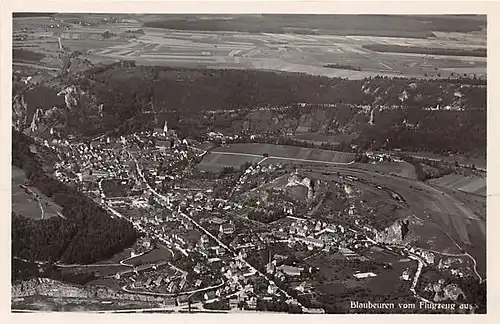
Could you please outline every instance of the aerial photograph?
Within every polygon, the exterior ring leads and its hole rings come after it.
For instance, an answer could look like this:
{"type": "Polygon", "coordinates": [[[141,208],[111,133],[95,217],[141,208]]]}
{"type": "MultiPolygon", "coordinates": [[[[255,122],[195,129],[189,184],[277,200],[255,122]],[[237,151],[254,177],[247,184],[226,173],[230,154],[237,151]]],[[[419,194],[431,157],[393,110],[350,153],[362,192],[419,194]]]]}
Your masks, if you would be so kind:
{"type": "Polygon", "coordinates": [[[486,291],[487,15],[205,14],[17,12],[12,14],[11,279],[11,313],[69,312],[116,313],[329,314],[487,314],[486,291]]]}

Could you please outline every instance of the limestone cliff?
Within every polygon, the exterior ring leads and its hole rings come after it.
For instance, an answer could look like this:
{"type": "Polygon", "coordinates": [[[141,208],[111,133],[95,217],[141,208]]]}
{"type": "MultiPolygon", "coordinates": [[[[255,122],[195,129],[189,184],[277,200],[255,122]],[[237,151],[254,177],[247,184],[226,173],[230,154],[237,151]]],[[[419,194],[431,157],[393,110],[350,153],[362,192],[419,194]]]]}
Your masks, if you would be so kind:
{"type": "Polygon", "coordinates": [[[36,278],[15,283],[11,287],[11,297],[15,298],[33,296],[37,295],[56,298],[101,298],[122,299],[142,301],[163,301],[163,298],[159,297],[148,296],[116,292],[104,286],[92,286],[94,285],[81,286],[69,284],[46,278],[36,278]]]}
{"type": "Polygon", "coordinates": [[[294,191],[296,193],[292,196],[296,196],[297,198],[301,198],[301,196],[305,196],[305,200],[308,202],[312,202],[314,195],[314,185],[310,178],[306,177],[305,176],[302,180],[297,173],[293,173],[288,179],[288,182],[286,186],[289,192],[294,191]],[[308,192],[304,195],[302,194],[298,194],[303,190],[293,190],[293,188],[300,188],[304,189],[305,192],[308,192]]]}
{"type": "Polygon", "coordinates": [[[386,244],[399,244],[403,242],[407,235],[409,230],[409,222],[404,220],[397,220],[394,224],[387,228],[382,231],[376,231],[375,241],[386,244]]]}

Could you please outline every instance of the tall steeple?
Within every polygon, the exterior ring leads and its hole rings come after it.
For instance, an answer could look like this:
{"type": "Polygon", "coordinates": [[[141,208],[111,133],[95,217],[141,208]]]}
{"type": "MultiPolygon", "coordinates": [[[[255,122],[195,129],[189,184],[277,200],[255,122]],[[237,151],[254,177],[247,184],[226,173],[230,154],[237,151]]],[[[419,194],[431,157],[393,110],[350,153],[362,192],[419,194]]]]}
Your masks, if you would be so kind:
{"type": "Polygon", "coordinates": [[[166,134],[168,131],[167,121],[165,119],[165,121],[163,129],[164,133],[166,134]]]}
{"type": "Polygon", "coordinates": [[[272,261],[272,257],[271,250],[268,245],[267,247],[268,249],[268,255],[269,259],[266,267],[266,271],[269,275],[270,274],[274,272],[274,265],[272,261]]]}

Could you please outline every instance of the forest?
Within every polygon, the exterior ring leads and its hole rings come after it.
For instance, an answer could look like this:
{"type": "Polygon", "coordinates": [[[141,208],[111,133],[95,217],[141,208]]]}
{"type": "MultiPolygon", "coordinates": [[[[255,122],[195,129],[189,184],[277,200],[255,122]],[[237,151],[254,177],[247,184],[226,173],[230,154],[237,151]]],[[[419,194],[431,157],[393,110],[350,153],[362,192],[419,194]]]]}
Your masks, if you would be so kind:
{"type": "MultiPolygon", "coordinates": [[[[64,112],[61,117],[59,130],[88,137],[106,134],[113,136],[151,129],[163,125],[164,120],[184,138],[201,139],[210,131],[244,134],[243,126],[253,118],[253,124],[259,132],[268,136],[285,134],[271,134],[277,131],[283,133],[285,129],[277,127],[266,116],[267,123],[259,123],[250,111],[258,107],[279,108],[279,111],[271,111],[272,118],[284,118],[297,126],[303,114],[323,111],[329,118],[316,121],[315,129],[326,129],[329,134],[350,134],[355,139],[341,144],[348,151],[351,143],[363,148],[394,148],[445,153],[449,152],[482,155],[486,152],[486,115],[487,97],[485,80],[458,76],[450,79],[429,79],[377,77],[360,80],[351,80],[302,74],[251,70],[195,69],[164,67],[136,66],[133,62],[125,61],[109,65],[97,66],[65,80],[65,86],[73,84],[86,92],[77,96],[78,107],[64,112]],[[211,111],[232,110],[238,112],[212,117],[211,111]],[[369,125],[370,110],[374,110],[374,123],[369,125]],[[415,127],[405,127],[405,121],[415,127]]],[[[46,88],[38,87],[26,93],[29,114],[37,108],[46,110],[65,105],[63,98],[46,88]]]]}
{"type": "Polygon", "coordinates": [[[23,169],[26,173],[30,186],[35,187],[63,207],[62,214],[67,218],[55,217],[43,220],[36,220],[16,214],[12,214],[12,256],[32,261],[45,261],[54,262],[87,264],[108,258],[127,247],[132,245],[138,234],[128,221],[111,217],[106,211],[77,189],[64,184],[44,173],[40,159],[28,149],[33,142],[31,138],[13,129],[12,164],[23,169]]]}

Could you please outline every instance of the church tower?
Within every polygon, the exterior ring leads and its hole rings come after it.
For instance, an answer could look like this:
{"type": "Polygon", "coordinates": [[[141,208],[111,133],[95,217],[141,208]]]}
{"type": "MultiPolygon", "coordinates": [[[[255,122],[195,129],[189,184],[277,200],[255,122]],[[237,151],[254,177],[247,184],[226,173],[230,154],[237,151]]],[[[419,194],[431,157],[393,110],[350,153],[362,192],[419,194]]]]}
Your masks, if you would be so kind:
{"type": "Polygon", "coordinates": [[[164,126],[163,129],[164,135],[166,135],[168,131],[167,121],[165,120],[164,126]]]}

